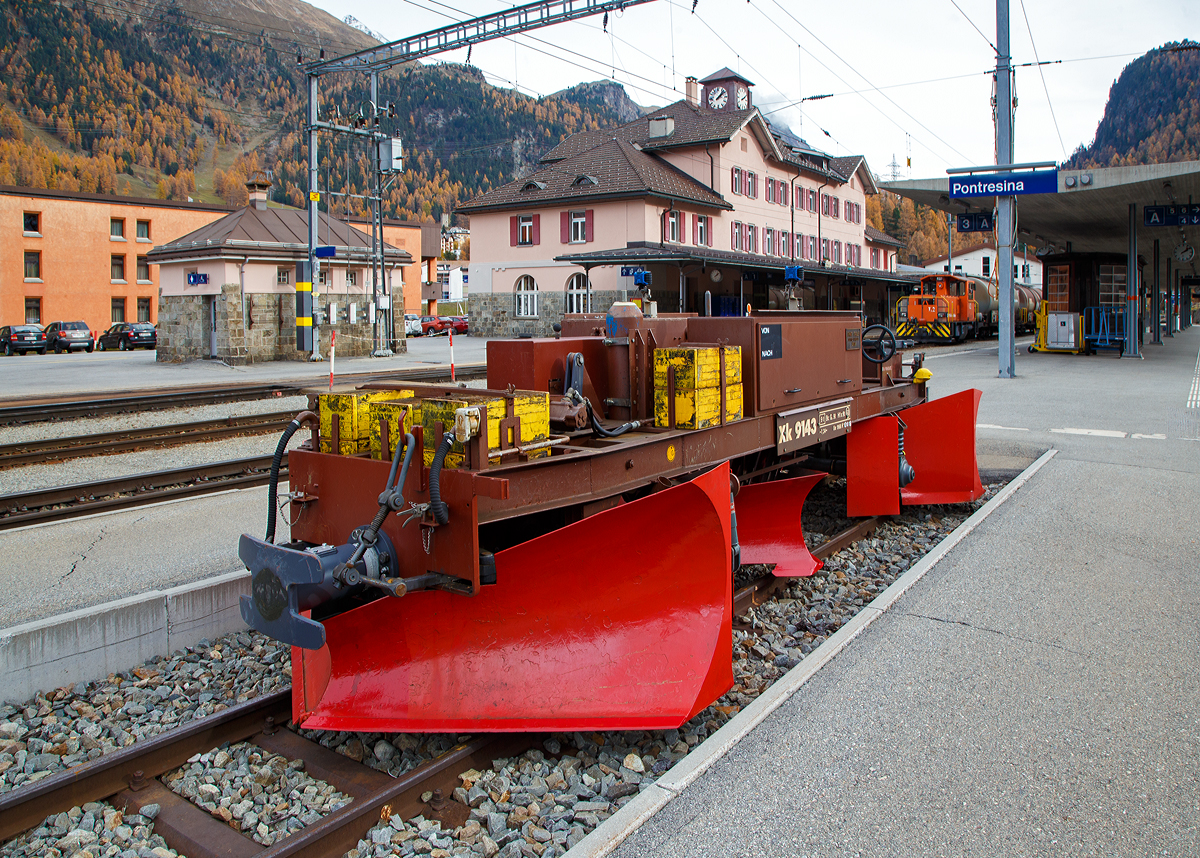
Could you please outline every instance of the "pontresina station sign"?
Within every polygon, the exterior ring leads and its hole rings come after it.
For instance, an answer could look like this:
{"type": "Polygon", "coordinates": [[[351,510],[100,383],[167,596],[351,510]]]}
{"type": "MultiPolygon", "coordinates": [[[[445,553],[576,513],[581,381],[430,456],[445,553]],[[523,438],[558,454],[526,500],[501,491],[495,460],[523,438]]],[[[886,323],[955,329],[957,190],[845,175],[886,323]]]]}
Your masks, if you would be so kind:
{"type": "Polygon", "coordinates": [[[950,175],[949,180],[950,198],[1009,196],[1032,194],[1051,194],[1057,192],[1058,184],[1057,170],[1041,170],[1025,172],[982,173],[950,175]]]}

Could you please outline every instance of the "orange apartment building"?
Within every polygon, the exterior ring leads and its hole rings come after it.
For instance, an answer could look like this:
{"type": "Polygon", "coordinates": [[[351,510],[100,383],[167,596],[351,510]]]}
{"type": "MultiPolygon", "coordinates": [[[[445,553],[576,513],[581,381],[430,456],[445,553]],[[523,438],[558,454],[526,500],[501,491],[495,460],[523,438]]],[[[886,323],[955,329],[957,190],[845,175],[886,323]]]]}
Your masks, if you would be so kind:
{"type": "Polygon", "coordinates": [[[150,248],[173,240],[225,216],[234,209],[223,206],[0,186],[0,242],[5,250],[0,256],[0,325],[82,320],[94,331],[102,331],[117,321],[158,323],[159,267],[146,261],[150,248]]]}

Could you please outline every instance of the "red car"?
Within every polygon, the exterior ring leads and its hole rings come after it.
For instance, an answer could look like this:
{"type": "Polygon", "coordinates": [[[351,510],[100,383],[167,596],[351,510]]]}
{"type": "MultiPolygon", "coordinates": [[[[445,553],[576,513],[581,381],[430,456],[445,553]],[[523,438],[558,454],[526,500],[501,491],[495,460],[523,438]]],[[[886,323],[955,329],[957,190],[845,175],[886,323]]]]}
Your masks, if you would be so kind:
{"type": "Polygon", "coordinates": [[[459,335],[466,334],[468,329],[468,322],[465,316],[443,316],[438,318],[442,321],[444,328],[452,328],[454,333],[459,335]]]}
{"type": "Polygon", "coordinates": [[[423,335],[435,335],[443,333],[446,328],[442,318],[434,316],[421,316],[421,331],[423,335]]]}

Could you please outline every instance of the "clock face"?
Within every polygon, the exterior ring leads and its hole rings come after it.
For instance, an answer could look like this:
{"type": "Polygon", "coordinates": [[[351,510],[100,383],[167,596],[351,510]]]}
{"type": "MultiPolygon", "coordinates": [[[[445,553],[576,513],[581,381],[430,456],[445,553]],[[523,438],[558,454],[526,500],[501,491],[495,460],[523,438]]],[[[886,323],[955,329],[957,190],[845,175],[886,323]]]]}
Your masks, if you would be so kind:
{"type": "Polygon", "coordinates": [[[716,109],[721,109],[728,103],[728,93],[724,87],[717,87],[709,91],[708,98],[709,107],[716,109]]]}
{"type": "Polygon", "coordinates": [[[736,104],[739,109],[746,109],[748,106],[748,92],[746,88],[739,86],[736,91],[736,104]]]}
{"type": "Polygon", "coordinates": [[[1187,263],[1191,262],[1195,255],[1195,249],[1185,241],[1176,247],[1174,253],[1177,260],[1182,263],[1187,263]]]}

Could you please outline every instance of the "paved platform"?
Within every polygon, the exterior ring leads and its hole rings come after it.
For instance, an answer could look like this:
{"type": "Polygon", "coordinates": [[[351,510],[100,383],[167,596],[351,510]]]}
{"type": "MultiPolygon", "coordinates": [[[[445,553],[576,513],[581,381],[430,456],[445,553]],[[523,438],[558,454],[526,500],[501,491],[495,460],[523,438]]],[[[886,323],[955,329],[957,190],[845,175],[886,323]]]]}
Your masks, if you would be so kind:
{"type": "Polygon", "coordinates": [[[612,853],[620,858],[692,856],[1131,856],[1196,856],[1200,847],[1200,408],[1185,408],[1194,385],[1200,386],[1200,331],[1194,327],[1161,346],[1146,345],[1144,360],[1019,354],[1016,380],[997,380],[994,347],[931,361],[933,395],[981,387],[980,443],[1013,459],[1050,447],[1059,451],[1018,491],[785,702],[621,843],[593,844],[590,854],[612,853]]]}

